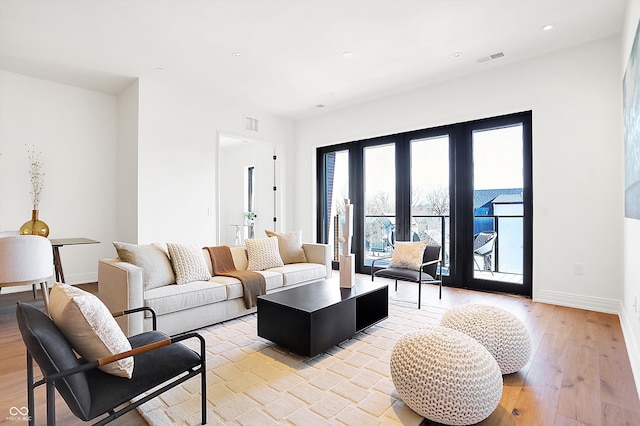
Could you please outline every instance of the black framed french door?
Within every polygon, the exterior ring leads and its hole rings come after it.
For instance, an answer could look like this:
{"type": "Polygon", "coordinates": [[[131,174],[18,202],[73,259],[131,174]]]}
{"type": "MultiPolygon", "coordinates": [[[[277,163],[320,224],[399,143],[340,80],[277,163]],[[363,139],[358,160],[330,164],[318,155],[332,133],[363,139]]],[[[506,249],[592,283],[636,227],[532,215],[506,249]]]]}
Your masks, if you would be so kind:
{"type": "Polygon", "coordinates": [[[504,116],[464,123],[457,129],[455,186],[455,230],[453,236],[455,251],[453,262],[457,283],[466,288],[505,292],[532,296],[532,236],[533,232],[532,193],[532,119],[531,111],[504,116]]]}
{"type": "Polygon", "coordinates": [[[424,240],[442,247],[443,265],[442,269],[445,285],[531,295],[532,263],[531,111],[493,118],[379,137],[318,149],[318,240],[337,245],[341,223],[340,214],[341,197],[349,198],[354,205],[354,222],[353,251],[356,255],[356,270],[361,273],[369,273],[371,262],[378,257],[392,254],[395,241],[409,241],[424,240]]]}

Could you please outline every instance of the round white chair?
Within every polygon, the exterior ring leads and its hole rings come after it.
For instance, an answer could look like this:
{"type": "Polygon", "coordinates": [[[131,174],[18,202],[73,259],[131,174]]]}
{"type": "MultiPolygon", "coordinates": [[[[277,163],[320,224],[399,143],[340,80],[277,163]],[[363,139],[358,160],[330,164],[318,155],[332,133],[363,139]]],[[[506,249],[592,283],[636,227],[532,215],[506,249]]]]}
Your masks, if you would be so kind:
{"type": "Polygon", "coordinates": [[[53,277],[53,252],[51,243],[47,238],[33,235],[19,235],[17,236],[7,236],[0,238],[0,287],[35,284],[40,284],[46,311],[48,312],[48,297],[47,282],[53,277]]]}
{"type": "Polygon", "coordinates": [[[526,365],[531,355],[531,343],[528,331],[524,325],[516,316],[505,310],[497,307],[479,304],[467,304],[452,308],[446,312],[439,325],[457,330],[466,334],[478,341],[491,353],[496,360],[503,375],[514,373],[526,365]]]}
{"type": "Polygon", "coordinates": [[[466,425],[478,423],[488,417],[496,408],[502,395],[503,383],[499,368],[494,358],[481,344],[463,333],[444,327],[428,327],[407,334],[400,339],[393,348],[390,363],[392,380],[398,393],[407,406],[423,417],[433,421],[449,425],[466,425]]]}

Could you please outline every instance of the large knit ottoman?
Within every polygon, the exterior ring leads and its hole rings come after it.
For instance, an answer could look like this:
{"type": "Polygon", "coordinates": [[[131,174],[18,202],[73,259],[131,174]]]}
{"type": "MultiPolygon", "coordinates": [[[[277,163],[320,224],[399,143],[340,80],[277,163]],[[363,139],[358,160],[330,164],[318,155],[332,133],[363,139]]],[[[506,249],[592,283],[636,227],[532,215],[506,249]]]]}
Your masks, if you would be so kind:
{"type": "Polygon", "coordinates": [[[446,312],[439,325],[457,330],[466,334],[478,341],[494,356],[503,374],[511,374],[521,369],[528,362],[531,352],[531,344],[529,334],[525,326],[517,317],[505,310],[494,306],[475,304],[467,304],[452,308],[446,312]]]}
{"type": "Polygon", "coordinates": [[[413,331],[402,337],[395,345],[392,352],[390,365],[392,380],[398,393],[407,406],[423,417],[433,421],[449,425],[467,425],[477,423],[488,417],[496,409],[502,394],[503,383],[499,367],[491,354],[479,343],[465,334],[452,329],[435,326],[413,331]]]}

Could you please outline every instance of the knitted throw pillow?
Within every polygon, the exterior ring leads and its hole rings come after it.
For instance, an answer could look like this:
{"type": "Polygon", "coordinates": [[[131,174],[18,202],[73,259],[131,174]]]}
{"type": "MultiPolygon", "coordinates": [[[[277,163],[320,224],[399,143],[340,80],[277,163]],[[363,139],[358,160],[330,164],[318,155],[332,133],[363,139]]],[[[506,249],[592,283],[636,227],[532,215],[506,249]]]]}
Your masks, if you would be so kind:
{"type": "Polygon", "coordinates": [[[183,284],[194,281],[208,281],[211,277],[201,248],[196,245],[187,245],[171,243],[167,243],[167,246],[175,274],[177,284],[183,284]]]}
{"type": "Polygon", "coordinates": [[[278,243],[278,238],[274,236],[266,238],[246,239],[245,243],[247,247],[248,263],[247,271],[261,271],[267,269],[285,266],[279,252],[278,243]]]}

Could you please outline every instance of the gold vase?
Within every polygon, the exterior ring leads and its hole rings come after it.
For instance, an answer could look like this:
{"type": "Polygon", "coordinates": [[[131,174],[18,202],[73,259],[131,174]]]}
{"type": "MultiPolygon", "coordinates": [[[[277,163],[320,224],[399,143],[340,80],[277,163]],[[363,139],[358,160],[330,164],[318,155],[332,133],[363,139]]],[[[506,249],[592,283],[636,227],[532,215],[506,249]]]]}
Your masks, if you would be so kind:
{"type": "Polygon", "coordinates": [[[49,229],[48,225],[44,222],[38,219],[39,210],[32,210],[32,219],[23,224],[20,230],[20,235],[36,235],[46,237],[49,235],[49,229]]]}

